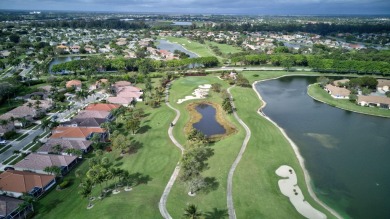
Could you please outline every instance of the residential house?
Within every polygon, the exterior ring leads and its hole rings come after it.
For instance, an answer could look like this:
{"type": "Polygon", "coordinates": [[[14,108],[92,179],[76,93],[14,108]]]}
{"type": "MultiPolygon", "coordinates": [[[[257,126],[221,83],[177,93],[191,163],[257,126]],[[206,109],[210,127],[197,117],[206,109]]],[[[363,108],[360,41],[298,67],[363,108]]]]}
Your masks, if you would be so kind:
{"type": "Polygon", "coordinates": [[[378,79],[377,90],[385,92],[390,91],[390,80],[380,79],[378,79]]]}
{"type": "Polygon", "coordinates": [[[348,89],[334,86],[335,85],[327,84],[324,89],[334,98],[339,99],[349,99],[349,96],[351,93],[348,89]]]}
{"type": "Polygon", "coordinates": [[[70,80],[72,81],[68,81],[66,84],[66,88],[70,88],[74,87],[76,90],[80,90],[82,87],[82,82],[79,80],[70,80]]]}
{"type": "Polygon", "coordinates": [[[123,85],[126,84],[122,82],[118,86],[117,82],[113,87],[114,91],[115,91],[116,95],[115,97],[108,97],[107,101],[114,104],[118,104],[126,106],[128,106],[134,101],[138,101],[138,102],[142,101],[142,95],[143,93],[141,89],[130,85],[123,85]]]}
{"type": "Polygon", "coordinates": [[[349,82],[349,79],[340,79],[342,80],[337,80],[333,81],[333,85],[339,87],[344,87],[341,85],[347,84],[345,83],[349,82]]]}
{"type": "Polygon", "coordinates": [[[4,124],[0,124],[0,136],[3,136],[5,133],[15,130],[14,122],[13,122],[6,120],[4,120],[8,123],[4,124]]]}
{"type": "Polygon", "coordinates": [[[50,189],[56,182],[55,176],[51,175],[35,173],[26,171],[8,170],[0,174],[0,191],[5,192],[7,196],[19,197],[25,194],[29,194],[38,197],[46,191],[50,189]]]}
{"type": "Polygon", "coordinates": [[[18,199],[1,195],[0,198],[0,219],[16,219],[23,218],[31,212],[33,212],[33,208],[32,204],[29,204],[22,208],[21,209],[21,205],[25,202],[22,200],[18,199]]]}
{"type": "Polygon", "coordinates": [[[62,123],[61,125],[63,126],[80,127],[100,127],[101,124],[105,122],[112,121],[114,117],[113,116],[110,112],[104,111],[83,110],[78,113],[78,115],[71,120],[67,122],[62,123]]]}
{"type": "Polygon", "coordinates": [[[22,127],[28,122],[32,122],[34,118],[38,117],[44,110],[35,108],[32,106],[30,107],[26,105],[22,105],[22,106],[17,107],[10,111],[0,116],[0,120],[14,120],[14,126],[22,127]]]}
{"type": "Polygon", "coordinates": [[[86,153],[91,150],[92,141],[82,140],[75,140],[57,139],[49,138],[48,141],[37,150],[37,153],[46,154],[54,153],[56,150],[52,148],[55,147],[53,146],[60,145],[62,149],[61,152],[62,155],[66,155],[65,151],[67,150],[65,149],[74,149],[82,151],[84,153],[86,153]]]}
{"type": "Polygon", "coordinates": [[[109,112],[120,107],[120,105],[114,104],[98,103],[91,103],[93,104],[89,104],[85,109],[85,110],[100,111],[105,111],[109,112]]]}
{"type": "Polygon", "coordinates": [[[47,173],[43,170],[47,167],[56,166],[60,167],[62,175],[68,172],[77,162],[77,156],[64,155],[46,154],[35,153],[31,153],[22,160],[18,162],[18,163],[14,165],[15,170],[26,171],[30,171],[38,173],[47,173]]]}
{"type": "Polygon", "coordinates": [[[72,127],[60,126],[53,129],[52,134],[50,138],[56,139],[77,140],[90,140],[94,134],[99,134],[100,136],[100,140],[103,141],[107,138],[107,133],[105,129],[94,127],[72,127]]]}
{"type": "Polygon", "coordinates": [[[357,101],[358,104],[362,106],[374,106],[386,109],[390,109],[390,98],[382,96],[367,96],[359,95],[357,101]]]}

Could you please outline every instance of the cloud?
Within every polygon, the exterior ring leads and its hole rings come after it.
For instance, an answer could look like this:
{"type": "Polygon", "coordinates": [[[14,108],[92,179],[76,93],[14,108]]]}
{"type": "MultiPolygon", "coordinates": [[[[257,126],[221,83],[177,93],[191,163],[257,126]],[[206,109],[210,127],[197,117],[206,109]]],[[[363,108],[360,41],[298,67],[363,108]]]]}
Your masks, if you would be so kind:
{"type": "Polygon", "coordinates": [[[390,14],[390,1],[386,0],[272,0],[178,0],[175,1],[169,0],[77,0],[0,0],[0,9],[49,10],[108,11],[141,12],[158,12],[207,13],[228,13],[273,14],[362,14],[390,14]]]}

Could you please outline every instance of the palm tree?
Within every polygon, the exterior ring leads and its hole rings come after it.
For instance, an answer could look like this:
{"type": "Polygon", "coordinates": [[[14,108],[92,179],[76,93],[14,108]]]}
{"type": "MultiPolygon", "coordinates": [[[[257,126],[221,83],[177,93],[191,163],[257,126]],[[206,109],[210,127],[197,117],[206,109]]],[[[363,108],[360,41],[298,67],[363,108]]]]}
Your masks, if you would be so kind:
{"type": "Polygon", "coordinates": [[[92,191],[92,183],[88,180],[84,182],[81,185],[81,191],[80,189],[79,193],[82,197],[87,198],[89,203],[88,204],[87,208],[89,209],[93,207],[92,203],[91,202],[90,196],[92,191]]]}
{"type": "Polygon", "coordinates": [[[190,206],[189,204],[185,210],[184,214],[183,214],[186,218],[195,219],[201,218],[202,214],[197,208],[194,204],[190,204],[190,206]]]}
{"type": "Polygon", "coordinates": [[[7,127],[8,121],[7,120],[0,120],[0,126],[4,128],[6,125],[7,127]]]}
{"type": "Polygon", "coordinates": [[[47,119],[43,120],[41,122],[41,128],[46,131],[46,129],[50,127],[51,125],[51,121],[47,119]]]}

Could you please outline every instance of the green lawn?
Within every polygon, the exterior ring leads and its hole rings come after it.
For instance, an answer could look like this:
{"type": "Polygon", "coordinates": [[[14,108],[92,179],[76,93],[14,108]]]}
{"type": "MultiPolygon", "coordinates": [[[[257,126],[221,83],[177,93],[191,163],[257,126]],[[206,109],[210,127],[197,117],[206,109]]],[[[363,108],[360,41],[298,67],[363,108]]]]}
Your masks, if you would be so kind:
{"type": "MultiPolygon", "coordinates": [[[[211,212],[215,208],[221,211],[226,210],[226,200],[227,174],[239,150],[246,133],[235,120],[231,114],[226,118],[238,128],[238,132],[219,141],[211,146],[214,150],[214,154],[208,161],[210,168],[203,173],[203,177],[214,177],[218,183],[217,188],[207,193],[205,192],[201,192],[194,197],[187,196],[188,189],[184,183],[178,179],[175,183],[168,198],[167,209],[173,218],[181,218],[183,214],[184,209],[189,202],[195,204],[204,212],[211,212]]],[[[177,100],[191,94],[198,85],[203,84],[221,83],[225,89],[229,85],[213,76],[207,76],[205,77],[189,77],[181,78],[174,82],[170,91],[170,101],[173,106],[181,111],[181,117],[175,125],[174,132],[175,137],[184,145],[186,141],[184,134],[184,127],[190,118],[185,108],[190,102],[198,101],[200,100],[187,101],[181,104],[176,103],[177,100]]],[[[207,100],[220,103],[221,99],[218,94],[211,92],[210,96],[207,100]]]]}
{"type": "Polygon", "coordinates": [[[222,44],[211,41],[206,41],[207,45],[210,45],[219,47],[219,48],[222,53],[223,54],[227,54],[231,53],[231,54],[240,52],[243,50],[239,47],[235,46],[226,44],[222,44]]]}
{"type": "Polygon", "coordinates": [[[345,110],[377,116],[390,117],[390,110],[386,109],[379,108],[373,107],[366,107],[360,106],[348,100],[335,99],[331,97],[328,93],[317,84],[314,84],[308,87],[308,94],[315,99],[328,104],[345,110]]]}
{"type": "MultiPolygon", "coordinates": [[[[134,135],[134,140],[138,141],[142,146],[137,153],[130,155],[126,155],[121,159],[117,160],[113,159],[119,157],[118,152],[110,152],[108,156],[116,166],[128,170],[132,173],[138,172],[144,175],[149,176],[151,180],[147,183],[134,187],[133,191],[129,192],[122,192],[116,195],[111,195],[103,200],[94,201],[95,206],[90,210],[86,210],[87,200],[78,195],[80,179],[76,179],[73,170],[66,178],[72,181],[72,185],[68,188],[62,191],[53,190],[48,195],[38,202],[36,209],[38,213],[37,218],[73,218],[71,219],[81,218],[161,218],[158,208],[158,202],[180,156],[180,152],[170,141],[167,133],[167,129],[174,116],[174,112],[164,105],[156,109],[152,109],[145,107],[142,103],[138,103],[136,107],[143,107],[148,115],[141,125],[146,132],[134,135]]],[[[86,171],[88,167],[88,161],[84,161],[78,168],[86,171]]],[[[93,191],[97,193],[98,188],[93,191]]]]}
{"type": "Polygon", "coordinates": [[[165,37],[165,39],[166,39],[173,43],[177,43],[181,45],[188,50],[195,53],[200,56],[202,57],[207,56],[215,56],[215,54],[209,49],[207,45],[198,43],[198,42],[193,41],[186,38],[169,37],[165,37]]]}
{"type": "Polygon", "coordinates": [[[8,101],[6,101],[0,105],[0,115],[5,113],[19,106],[23,105],[24,101],[22,100],[17,100],[11,99],[8,101]]]}

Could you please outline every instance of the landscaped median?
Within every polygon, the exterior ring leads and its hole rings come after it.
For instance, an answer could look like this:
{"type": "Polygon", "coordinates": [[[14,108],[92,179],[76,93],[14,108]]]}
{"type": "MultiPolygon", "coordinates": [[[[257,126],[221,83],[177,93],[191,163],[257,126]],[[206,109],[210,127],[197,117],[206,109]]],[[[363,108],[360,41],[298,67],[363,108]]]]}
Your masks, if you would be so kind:
{"type": "Polygon", "coordinates": [[[325,90],[321,88],[319,84],[313,84],[308,87],[308,95],[312,97],[312,98],[316,100],[327,104],[331,106],[354,112],[359,113],[375,116],[385,117],[390,118],[390,110],[376,107],[368,107],[357,105],[356,103],[346,99],[335,99],[330,96],[325,90]]]}

